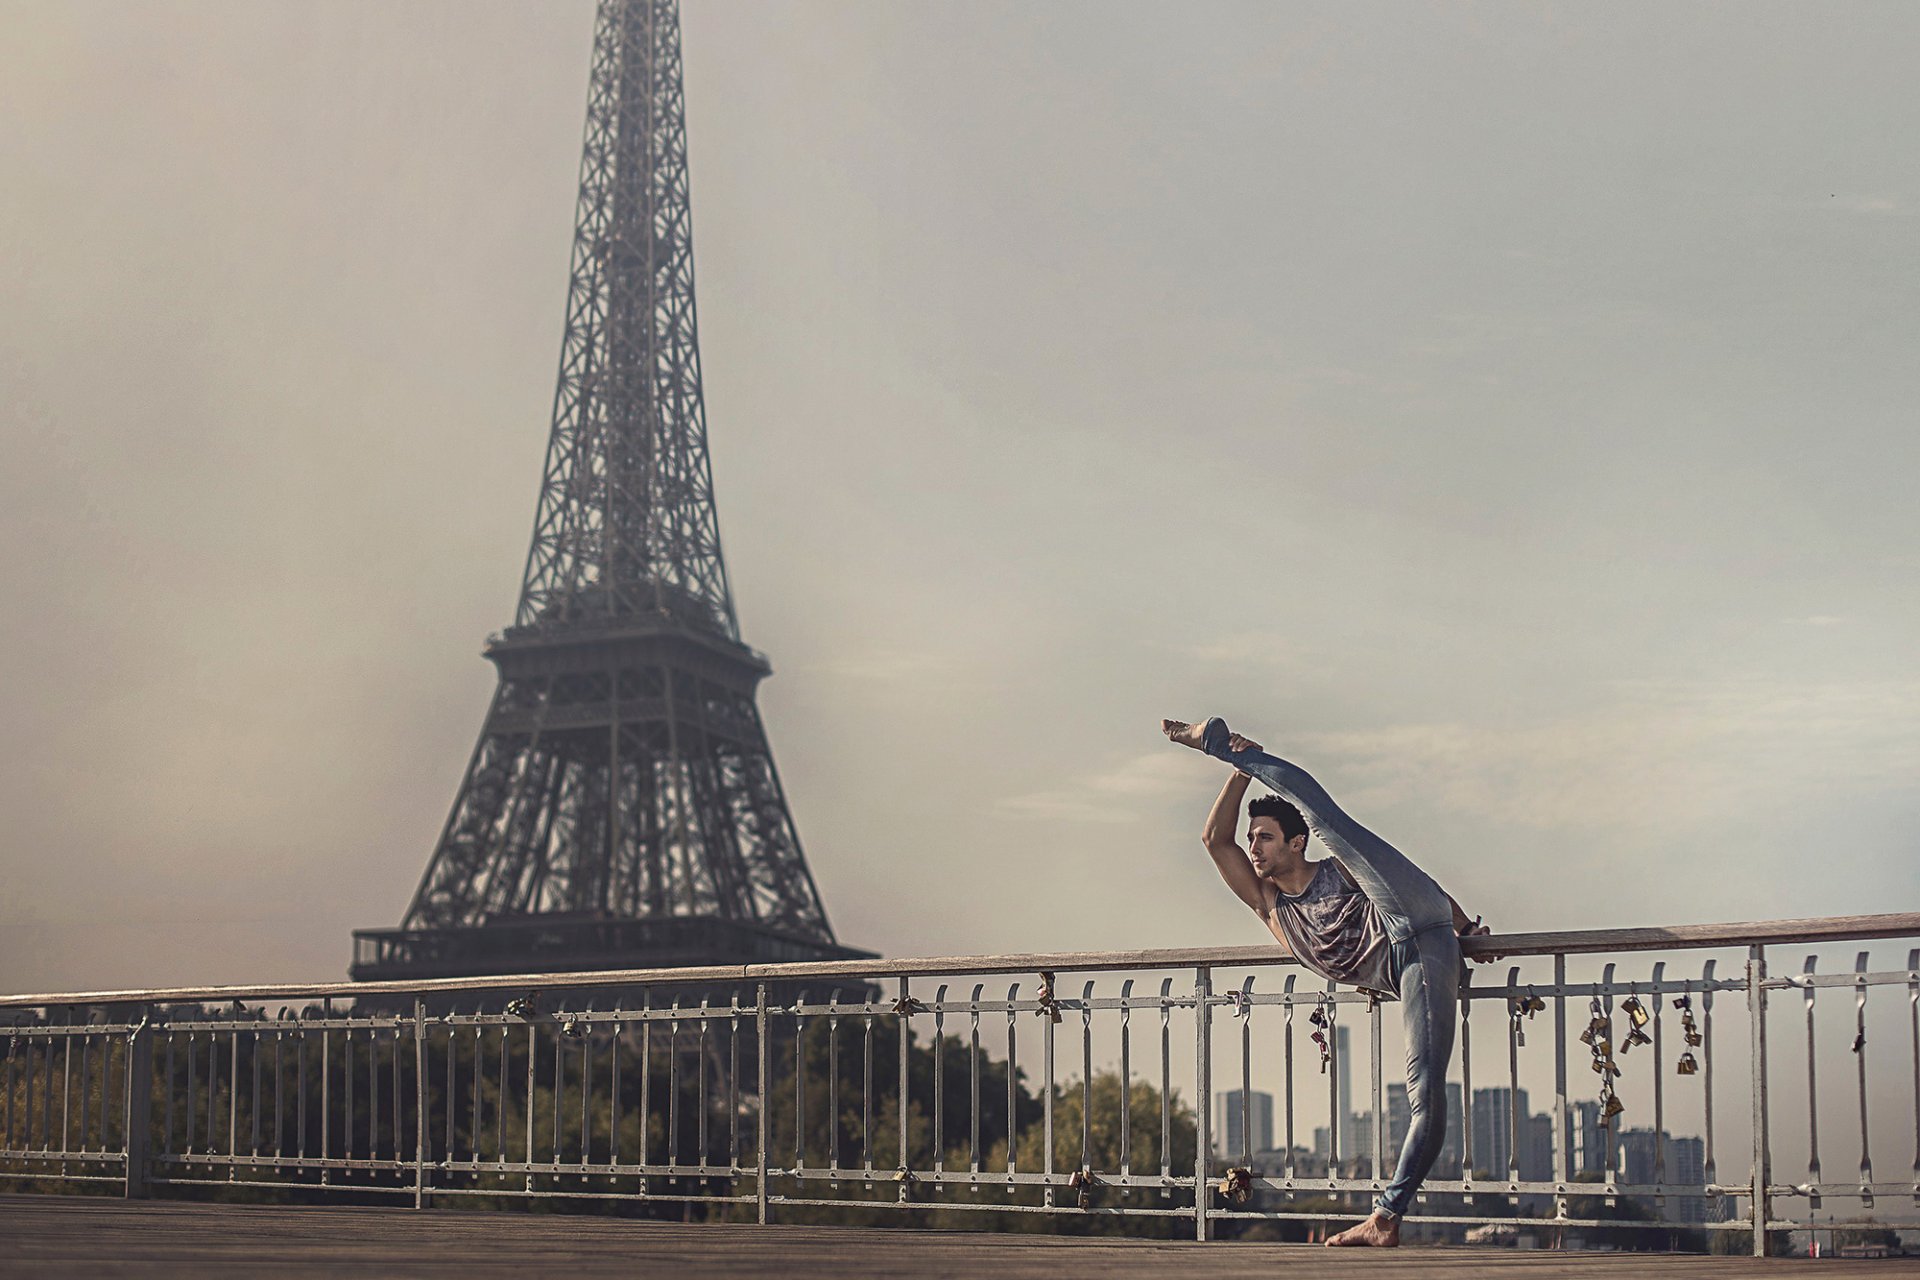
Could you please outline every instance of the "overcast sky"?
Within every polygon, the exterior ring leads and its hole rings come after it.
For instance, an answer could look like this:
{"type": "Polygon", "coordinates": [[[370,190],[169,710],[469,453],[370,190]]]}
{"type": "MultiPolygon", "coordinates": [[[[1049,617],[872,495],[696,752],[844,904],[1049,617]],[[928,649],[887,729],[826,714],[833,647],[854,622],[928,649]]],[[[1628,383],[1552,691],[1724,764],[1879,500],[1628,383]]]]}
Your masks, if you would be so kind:
{"type": "MultiPolygon", "coordinates": [[[[683,23],[702,345],[720,523],[745,637],[776,665],[760,701],[812,867],[842,940],[895,955],[1259,942],[1258,926],[1214,878],[1196,836],[1222,771],[1159,740],[1157,719],[1217,714],[1296,761],[1502,931],[1908,910],[1920,889],[1920,523],[1912,492],[1920,466],[1920,151],[1920,9],[1910,6],[827,3],[689,4],[683,23]]],[[[397,924],[446,814],[495,681],[478,648],[511,615],[530,528],[559,349],[593,10],[587,3],[8,3],[0,14],[0,706],[0,987],[12,990],[340,977],[352,928],[397,924]]]]}

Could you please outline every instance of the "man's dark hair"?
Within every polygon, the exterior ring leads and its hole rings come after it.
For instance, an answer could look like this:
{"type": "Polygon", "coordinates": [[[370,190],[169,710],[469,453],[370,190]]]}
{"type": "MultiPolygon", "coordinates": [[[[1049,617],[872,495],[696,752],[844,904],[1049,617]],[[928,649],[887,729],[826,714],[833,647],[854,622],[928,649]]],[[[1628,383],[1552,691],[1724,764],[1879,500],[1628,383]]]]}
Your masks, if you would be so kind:
{"type": "Polygon", "coordinates": [[[1265,816],[1277,822],[1285,839],[1290,842],[1295,836],[1308,836],[1308,826],[1300,811],[1292,804],[1277,795],[1260,796],[1250,802],[1247,809],[1249,820],[1265,816]]]}

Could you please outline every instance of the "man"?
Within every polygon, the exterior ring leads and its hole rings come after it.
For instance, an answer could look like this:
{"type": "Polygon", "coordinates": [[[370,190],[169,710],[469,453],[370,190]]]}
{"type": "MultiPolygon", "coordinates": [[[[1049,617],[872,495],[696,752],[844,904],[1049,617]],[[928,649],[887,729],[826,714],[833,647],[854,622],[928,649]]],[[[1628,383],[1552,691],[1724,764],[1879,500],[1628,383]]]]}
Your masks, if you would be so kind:
{"type": "Polygon", "coordinates": [[[1161,728],[1171,740],[1219,759],[1235,768],[1208,815],[1201,838],[1226,883],[1295,958],[1321,976],[1402,1001],[1407,1043],[1408,1133],[1394,1174],[1366,1220],[1326,1241],[1331,1246],[1398,1246],[1401,1220],[1441,1150],[1445,1134],[1445,1076],[1453,1045],[1462,955],[1457,938],[1491,931],[1477,919],[1471,921],[1448,893],[1397,850],[1347,815],[1304,770],[1265,751],[1215,718],[1199,726],[1166,719],[1161,728]],[[1255,799],[1249,806],[1248,849],[1242,850],[1234,838],[1241,801],[1253,778],[1279,794],[1255,799]],[[1305,860],[1309,829],[1319,836],[1331,857],[1315,861],[1305,860]]]}

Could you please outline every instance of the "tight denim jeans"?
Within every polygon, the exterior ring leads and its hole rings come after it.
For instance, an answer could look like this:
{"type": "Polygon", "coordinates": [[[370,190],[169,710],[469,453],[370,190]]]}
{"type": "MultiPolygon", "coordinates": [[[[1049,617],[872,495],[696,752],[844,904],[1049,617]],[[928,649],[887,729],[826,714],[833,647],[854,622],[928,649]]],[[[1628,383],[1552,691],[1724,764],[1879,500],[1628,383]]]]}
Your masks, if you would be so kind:
{"type": "Polygon", "coordinates": [[[1229,751],[1226,723],[1215,717],[1204,726],[1204,751],[1260,781],[1299,808],[1316,836],[1378,909],[1390,942],[1389,966],[1401,1000],[1407,1045],[1406,1077],[1410,1124],[1393,1178],[1375,1202],[1375,1210],[1397,1217],[1403,1215],[1438,1157],[1445,1139],[1445,1077],[1454,1041],[1462,955],[1453,927],[1451,902],[1439,885],[1395,848],[1346,814],[1303,768],[1262,751],[1229,751]]]}

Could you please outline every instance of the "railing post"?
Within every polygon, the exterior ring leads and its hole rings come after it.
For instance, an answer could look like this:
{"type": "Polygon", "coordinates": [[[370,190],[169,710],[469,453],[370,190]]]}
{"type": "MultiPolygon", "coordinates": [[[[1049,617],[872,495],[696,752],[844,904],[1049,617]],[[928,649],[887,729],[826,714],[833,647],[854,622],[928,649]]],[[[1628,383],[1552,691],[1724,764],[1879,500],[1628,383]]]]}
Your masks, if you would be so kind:
{"type": "MultiPolygon", "coordinates": [[[[756,1009],[757,1073],[756,1144],[756,1207],[758,1223],[765,1225],[769,1219],[769,1196],[768,1183],[770,1128],[770,1054],[769,1037],[770,1023],[767,985],[763,982],[758,984],[756,1009]]],[[[796,1109],[796,1133],[803,1122],[803,1118],[796,1109]]]]}
{"type": "Polygon", "coordinates": [[[1752,945],[1749,949],[1747,978],[1751,1044],[1753,1159],[1751,1202],[1753,1225],[1752,1253],[1756,1257],[1767,1256],[1767,1224],[1770,1218],[1770,1163],[1768,1137],[1767,1050],[1765,1017],[1766,997],[1764,986],[1766,967],[1763,945],[1752,945]]]}
{"type": "MultiPolygon", "coordinates": [[[[1557,1187],[1554,1203],[1554,1215],[1558,1220],[1568,1217],[1568,1201],[1563,1189],[1571,1180],[1571,1132],[1568,1093],[1566,982],[1566,956],[1560,952],[1554,956],[1553,977],[1556,993],[1554,1004],[1555,1094],[1553,1117],[1554,1131],[1554,1177],[1557,1187]]],[[[1556,1236],[1557,1247],[1564,1247],[1564,1234],[1556,1236]]]]}
{"type": "Polygon", "coordinates": [[[125,1199],[144,1199],[150,1194],[147,1181],[150,1156],[152,1069],[152,1041],[149,1026],[149,1011],[143,1010],[140,1021],[128,1035],[126,1052],[123,1102],[125,1199]]]}
{"type": "Polygon", "coordinates": [[[1211,969],[1203,966],[1196,969],[1195,991],[1196,1134],[1195,1176],[1194,1180],[1196,1240],[1209,1240],[1210,1228],[1208,1214],[1210,1149],[1211,1143],[1211,1048],[1210,1021],[1211,969]]]}
{"type": "MultiPolygon", "coordinates": [[[[425,1046],[426,1009],[423,999],[416,997],[413,1005],[416,1109],[415,1153],[416,1177],[414,1208],[419,1209],[426,1208],[429,1201],[427,1191],[427,1120],[428,1096],[426,1087],[425,1046]]],[[[447,1106],[451,1109],[452,1102],[449,1096],[447,1106]]],[[[448,1052],[452,1052],[450,1039],[448,1052]]]]}

